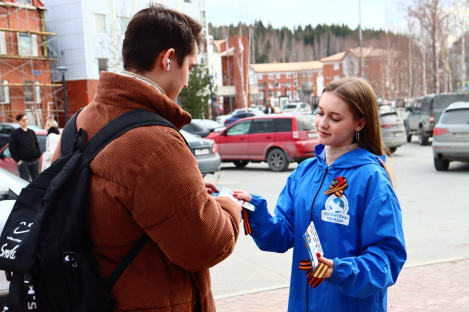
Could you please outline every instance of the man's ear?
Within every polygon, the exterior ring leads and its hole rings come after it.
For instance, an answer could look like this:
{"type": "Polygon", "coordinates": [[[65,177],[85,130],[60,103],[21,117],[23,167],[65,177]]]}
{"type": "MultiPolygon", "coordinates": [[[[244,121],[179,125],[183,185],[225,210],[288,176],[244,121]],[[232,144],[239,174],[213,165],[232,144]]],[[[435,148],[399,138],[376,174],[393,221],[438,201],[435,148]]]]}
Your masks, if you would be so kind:
{"type": "Polygon", "coordinates": [[[366,124],[366,121],[364,117],[363,117],[359,119],[355,130],[358,132],[362,130],[366,124]]]}
{"type": "Polygon", "coordinates": [[[161,52],[162,57],[158,59],[160,59],[160,63],[156,65],[161,66],[161,67],[164,71],[168,71],[170,69],[171,65],[171,58],[174,56],[175,50],[172,48],[169,49],[161,52]]]}

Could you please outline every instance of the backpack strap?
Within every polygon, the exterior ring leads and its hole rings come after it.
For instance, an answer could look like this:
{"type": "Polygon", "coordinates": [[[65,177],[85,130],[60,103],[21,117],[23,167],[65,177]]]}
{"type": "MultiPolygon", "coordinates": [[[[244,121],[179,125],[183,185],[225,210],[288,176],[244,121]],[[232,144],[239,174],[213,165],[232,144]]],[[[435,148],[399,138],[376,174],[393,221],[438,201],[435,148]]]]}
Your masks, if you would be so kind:
{"type": "MultiPolygon", "coordinates": [[[[126,112],[111,121],[100,130],[90,140],[86,145],[83,151],[83,156],[85,163],[89,162],[110,142],[124,133],[134,128],[143,126],[158,125],[170,127],[177,131],[180,134],[187,146],[189,146],[186,140],[175,126],[170,122],[161,116],[147,110],[141,109],[137,109],[126,112]]],[[[121,275],[143,248],[149,238],[148,234],[144,233],[128,252],[110,275],[106,281],[106,285],[110,291],[121,275]]],[[[77,140],[80,134],[75,130],[77,140]]]]}
{"type": "MultiPolygon", "coordinates": [[[[76,129],[76,120],[78,115],[84,108],[80,108],[70,119],[66,124],[62,132],[61,137],[61,156],[69,155],[75,151],[77,145],[77,141],[79,137],[79,133],[76,129]]],[[[86,142],[86,137],[85,140],[86,142]]]]}
{"type": "MultiPolygon", "coordinates": [[[[111,121],[105,126],[94,136],[90,140],[87,144],[83,152],[85,162],[89,162],[109,143],[124,133],[134,128],[138,127],[154,125],[158,125],[170,127],[177,131],[180,134],[178,129],[170,122],[161,116],[144,109],[135,109],[122,114],[111,121]]],[[[189,146],[182,134],[181,136],[188,147],[189,146]]]]}

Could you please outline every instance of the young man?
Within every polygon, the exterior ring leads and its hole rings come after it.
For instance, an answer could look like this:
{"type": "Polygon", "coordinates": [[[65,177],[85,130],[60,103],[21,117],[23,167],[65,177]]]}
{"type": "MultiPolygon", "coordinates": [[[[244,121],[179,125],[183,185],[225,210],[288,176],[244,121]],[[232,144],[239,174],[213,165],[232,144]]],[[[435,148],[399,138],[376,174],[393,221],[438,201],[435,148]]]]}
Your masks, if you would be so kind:
{"type": "MultiPolygon", "coordinates": [[[[103,277],[107,278],[128,251],[145,231],[152,238],[124,272],[112,290],[116,311],[216,311],[211,289],[209,268],[222,261],[232,253],[238,236],[241,219],[239,207],[227,197],[213,198],[206,189],[215,188],[213,184],[204,182],[195,159],[181,136],[174,129],[163,126],[147,126],[130,130],[107,145],[93,160],[90,165],[92,171],[90,195],[89,232],[93,245],[93,253],[103,277]]],[[[119,73],[101,72],[95,98],[78,116],[77,127],[86,130],[89,138],[110,121],[125,112],[135,109],[146,109],[162,116],[179,128],[190,122],[191,116],[174,102],[180,91],[187,86],[189,71],[196,66],[198,50],[203,44],[202,26],[190,17],[159,5],[151,5],[146,9],[139,11],[129,23],[123,44],[123,58],[126,71],[119,73]]],[[[61,153],[57,148],[55,158],[61,153]]]]}
{"type": "Polygon", "coordinates": [[[25,180],[30,181],[35,178],[39,173],[39,159],[41,155],[39,144],[35,132],[32,130],[27,128],[28,124],[28,117],[24,114],[18,114],[16,118],[20,126],[19,128],[12,132],[10,136],[9,147],[12,158],[16,161],[20,177],[25,180]]]}

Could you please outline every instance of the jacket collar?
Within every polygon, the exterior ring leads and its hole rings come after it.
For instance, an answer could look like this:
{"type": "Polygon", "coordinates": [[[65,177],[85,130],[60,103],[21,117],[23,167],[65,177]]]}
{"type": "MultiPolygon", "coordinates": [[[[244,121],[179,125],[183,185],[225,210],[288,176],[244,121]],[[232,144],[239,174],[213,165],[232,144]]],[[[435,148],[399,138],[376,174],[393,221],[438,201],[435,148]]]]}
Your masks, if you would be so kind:
{"type": "MultiPolygon", "coordinates": [[[[378,160],[380,159],[384,162],[386,161],[386,157],[382,155],[381,156],[377,156],[362,148],[358,148],[358,149],[348,152],[342,155],[330,165],[330,169],[344,169],[362,166],[368,164],[374,164],[382,166],[381,162],[378,160]]],[[[315,148],[315,153],[321,167],[327,167],[325,160],[325,146],[319,143],[315,148]]]]}

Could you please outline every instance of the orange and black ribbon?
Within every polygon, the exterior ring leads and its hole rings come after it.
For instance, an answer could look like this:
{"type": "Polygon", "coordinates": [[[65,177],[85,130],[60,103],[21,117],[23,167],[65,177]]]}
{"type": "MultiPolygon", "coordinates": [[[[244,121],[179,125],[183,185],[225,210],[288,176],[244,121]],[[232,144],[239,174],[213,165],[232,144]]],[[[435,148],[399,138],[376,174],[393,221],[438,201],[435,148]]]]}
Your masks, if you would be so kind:
{"type": "Polygon", "coordinates": [[[329,188],[325,193],[326,195],[334,193],[337,197],[340,197],[344,192],[344,191],[347,187],[347,182],[345,177],[338,177],[334,179],[329,188]]]}
{"type": "Polygon", "coordinates": [[[311,261],[308,259],[304,260],[301,260],[300,264],[299,269],[303,271],[306,271],[308,284],[312,287],[315,288],[321,284],[325,279],[324,277],[327,272],[328,268],[329,267],[325,264],[320,262],[319,263],[313,271],[311,261]]]}
{"type": "Polygon", "coordinates": [[[244,227],[245,235],[248,235],[252,233],[252,229],[250,224],[248,215],[247,210],[246,208],[242,208],[243,217],[244,221],[244,227]]]}

